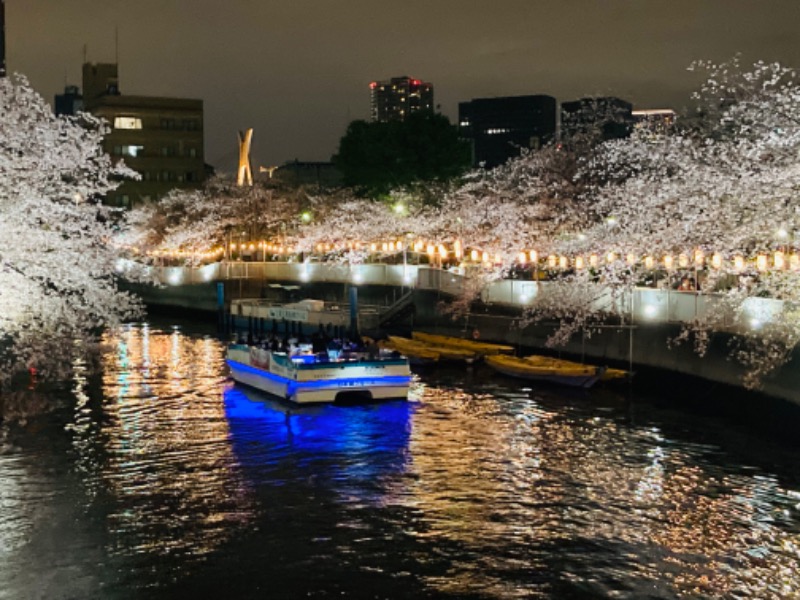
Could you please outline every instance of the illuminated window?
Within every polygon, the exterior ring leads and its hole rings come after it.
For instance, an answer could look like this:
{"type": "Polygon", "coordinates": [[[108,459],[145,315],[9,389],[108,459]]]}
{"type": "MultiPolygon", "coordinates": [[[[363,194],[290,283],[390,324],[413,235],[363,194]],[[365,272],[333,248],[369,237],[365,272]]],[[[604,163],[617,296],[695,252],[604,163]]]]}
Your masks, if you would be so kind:
{"type": "Polygon", "coordinates": [[[143,146],[139,145],[124,145],[120,147],[119,146],[120,152],[118,153],[124,156],[137,157],[143,155],[143,146]]]}
{"type": "Polygon", "coordinates": [[[114,118],[114,129],[126,129],[130,130],[135,129],[142,129],[142,122],[140,118],[132,117],[119,116],[114,118]]]}

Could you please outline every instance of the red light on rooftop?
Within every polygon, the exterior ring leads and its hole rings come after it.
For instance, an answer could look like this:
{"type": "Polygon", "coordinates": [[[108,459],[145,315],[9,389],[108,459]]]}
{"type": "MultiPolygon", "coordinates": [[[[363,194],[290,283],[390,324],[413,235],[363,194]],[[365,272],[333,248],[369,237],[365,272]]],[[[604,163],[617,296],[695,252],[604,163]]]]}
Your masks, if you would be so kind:
{"type": "Polygon", "coordinates": [[[412,81],[411,79],[411,84],[417,86],[419,86],[421,82],[420,81],[420,80],[413,79],[412,81]]]}
{"type": "Polygon", "coordinates": [[[377,86],[377,82],[371,82],[369,85],[369,86],[371,89],[375,89],[377,86]]]}

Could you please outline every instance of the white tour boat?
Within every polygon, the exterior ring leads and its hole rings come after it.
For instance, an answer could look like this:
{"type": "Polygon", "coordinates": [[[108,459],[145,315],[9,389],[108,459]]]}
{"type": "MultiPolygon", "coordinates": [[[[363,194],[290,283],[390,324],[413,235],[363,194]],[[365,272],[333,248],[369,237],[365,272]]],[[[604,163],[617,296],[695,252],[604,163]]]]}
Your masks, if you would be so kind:
{"type": "Polygon", "coordinates": [[[230,344],[227,351],[227,362],[234,380],[283,399],[302,404],[332,402],[345,399],[365,401],[407,397],[411,376],[408,359],[402,356],[381,354],[373,357],[361,354],[351,358],[330,358],[326,355],[316,355],[308,353],[287,354],[244,344],[230,344]]]}

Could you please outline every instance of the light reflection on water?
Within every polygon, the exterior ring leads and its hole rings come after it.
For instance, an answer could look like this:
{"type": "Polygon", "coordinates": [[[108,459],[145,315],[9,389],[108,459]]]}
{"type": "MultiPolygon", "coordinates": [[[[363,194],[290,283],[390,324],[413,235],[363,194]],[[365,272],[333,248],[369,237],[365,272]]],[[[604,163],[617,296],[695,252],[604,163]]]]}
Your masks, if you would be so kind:
{"type": "Polygon", "coordinates": [[[2,427],[0,462],[0,599],[12,598],[263,597],[297,597],[458,598],[707,597],[800,598],[800,478],[768,468],[772,456],[760,446],[725,448],[693,434],[688,414],[680,424],[659,422],[658,415],[631,421],[624,398],[600,390],[581,396],[558,390],[528,390],[482,371],[420,377],[409,401],[359,406],[291,407],[227,382],[222,346],[216,339],[133,325],[108,338],[102,380],[93,379],[82,364],[76,364],[68,411],[2,427]]]}

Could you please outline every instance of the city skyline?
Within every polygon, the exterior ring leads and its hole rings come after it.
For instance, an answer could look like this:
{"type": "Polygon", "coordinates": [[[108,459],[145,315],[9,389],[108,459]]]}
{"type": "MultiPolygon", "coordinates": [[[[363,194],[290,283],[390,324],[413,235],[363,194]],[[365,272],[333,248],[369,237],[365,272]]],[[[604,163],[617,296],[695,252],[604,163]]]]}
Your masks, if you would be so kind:
{"type": "Polygon", "coordinates": [[[339,7],[310,1],[275,2],[176,0],[170,3],[87,0],[6,0],[6,54],[9,73],[21,72],[49,102],[69,84],[79,84],[84,57],[91,62],[119,62],[121,93],[202,99],[205,104],[206,161],[225,173],[236,171],[238,130],[253,127],[253,169],[294,160],[328,161],[351,119],[370,120],[369,82],[410,74],[435,85],[437,106],[455,124],[458,103],[481,97],[547,94],[562,102],[592,95],[612,95],[631,101],[635,108],[684,108],[701,77],[685,70],[694,59],[725,61],[740,53],[745,64],[760,59],[800,67],[800,46],[795,42],[800,6],[795,0],[778,0],[756,4],[742,0],[678,1],[662,5],[616,0],[599,3],[582,1],[544,2],[508,0],[491,8],[445,0],[433,4],[411,0],[402,6],[379,6],[360,0],[339,7]]]}

